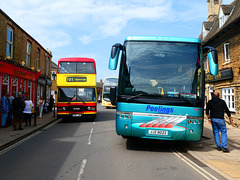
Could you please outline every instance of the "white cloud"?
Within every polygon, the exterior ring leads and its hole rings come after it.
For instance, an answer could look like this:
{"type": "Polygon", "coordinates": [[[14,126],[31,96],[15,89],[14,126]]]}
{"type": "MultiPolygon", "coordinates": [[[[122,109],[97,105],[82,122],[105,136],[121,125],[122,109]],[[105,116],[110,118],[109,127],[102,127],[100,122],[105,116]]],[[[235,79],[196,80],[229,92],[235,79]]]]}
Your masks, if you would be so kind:
{"type": "Polygon", "coordinates": [[[88,44],[92,42],[92,37],[87,35],[82,35],[84,36],[80,36],[78,39],[83,43],[81,44],[88,44]]]}
{"type": "MultiPolygon", "coordinates": [[[[197,16],[196,9],[200,7],[190,5],[195,3],[193,2],[188,2],[190,9],[187,11],[179,12],[173,9],[173,0],[131,0],[127,1],[123,0],[116,1],[112,0],[52,0],[45,1],[41,0],[14,0],[8,1],[1,2],[2,10],[6,12],[12,19],[30,34],[38,41],[40,41],[49,48],[62,47],[70,43],[71,38],[74,38],[70,29],[75,29],[79,30],[79,40],[84,44],[88,44],[97,39],[112,36],[116,36],[133,20],[141,20],[156,21],[156,23],[180,21],[183,21],[190,18],[193,19],[197,16]]],[[[179,0],[179,5],[183,0],[179,0]]]]}

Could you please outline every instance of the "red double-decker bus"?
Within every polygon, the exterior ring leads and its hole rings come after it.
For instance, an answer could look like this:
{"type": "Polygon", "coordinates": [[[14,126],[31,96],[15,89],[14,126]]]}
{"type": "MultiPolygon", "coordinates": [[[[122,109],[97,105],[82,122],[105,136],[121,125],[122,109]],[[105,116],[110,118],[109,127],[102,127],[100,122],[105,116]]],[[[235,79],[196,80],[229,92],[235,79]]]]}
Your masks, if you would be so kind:
{"type": "Polygon", "coordinates": [[[70,57],[72,58],[63,58],[59,59],[58,63],[57,72],[57,80],[56,78],[57,86],[57,117],[65,119],[70,118],[76,118],[81,117],[95,119],[97,112],[97,102],[96,79],[96,65],[94,59],[88,58],[70,57]]]}

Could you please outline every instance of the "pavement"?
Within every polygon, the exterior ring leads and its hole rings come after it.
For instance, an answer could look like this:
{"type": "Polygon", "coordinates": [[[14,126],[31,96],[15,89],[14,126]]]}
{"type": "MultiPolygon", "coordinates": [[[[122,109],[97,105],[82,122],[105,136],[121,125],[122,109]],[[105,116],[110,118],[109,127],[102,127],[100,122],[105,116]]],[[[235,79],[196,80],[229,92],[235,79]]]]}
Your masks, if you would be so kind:
{"type": "Polygon", "coordinates": [[[18,130],[14,131],[12,126],[10,126],[7,128],[0,128],[0,151],[1,151],[6,148],[21,140],[30,135],[38,131],[40,131],[44,129],[47,126],[56,121],[57,121],[57,117],[55,116],[54,118],[54,113],[52,112],[48,112],[50,113],[44,113],[42,118],[36,117],[36,122],[34,125],[34,120],[32,117],[32,125],[30,126],[25,127],[25,122],[22,123],[23,130],[18,130]]]}
{"type": "Polygon", "coordinates": [[[212,169],[220,174],[227,179],[229,179],[240,180],[240,128],[236,126],[235,127],[226,123],[227,127],[228,143],[228,148],[230,151],[229,153],[225,153],[221,151],[216,151],[216,146],[213,135],[212,130],[211,124],[209,124],[207,119],[205,119],[204,122],[204,126],[203,135],[200,141],[196,142],[193,142],[189,143],[187,149],[188,149],[188,153],[212,169]]]}
{"type": "MultiPolygon", "coordinates": [[[[191,142],[187,143],[188,153],[227,179],[240,180],[240,128],[231,126],[227,122],[228,144],[228,148],[230,151],[229,153],[225,153],[221,151],[217,151],[213,135],[211,126],[206,119],[204,122],[204,128],[203,135],[200,141],[196,142],[191,142]]],[[[23,123],[23,130],[13,131],[12,126],[7,128],[0,128],[0,152],[6,148],[26,137],[38,131],[40,131],[57,120],[54,116],[53,112],[47,114],[43,114],[43,118],[36,118],[36,126],[32,119],[32,126],[24,127],[26,123],[23,123]]]]}

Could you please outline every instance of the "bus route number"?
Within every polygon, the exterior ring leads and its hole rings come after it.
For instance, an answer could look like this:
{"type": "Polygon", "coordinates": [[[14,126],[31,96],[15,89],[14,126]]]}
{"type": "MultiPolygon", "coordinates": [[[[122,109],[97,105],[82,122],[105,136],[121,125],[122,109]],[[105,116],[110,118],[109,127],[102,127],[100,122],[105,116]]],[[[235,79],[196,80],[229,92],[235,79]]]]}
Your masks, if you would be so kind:
{"type": "Polygon", "coordinates": [[[86,82],[87,80],[87,78],[85,77],[67,77],[67,82],[86,82]]]}

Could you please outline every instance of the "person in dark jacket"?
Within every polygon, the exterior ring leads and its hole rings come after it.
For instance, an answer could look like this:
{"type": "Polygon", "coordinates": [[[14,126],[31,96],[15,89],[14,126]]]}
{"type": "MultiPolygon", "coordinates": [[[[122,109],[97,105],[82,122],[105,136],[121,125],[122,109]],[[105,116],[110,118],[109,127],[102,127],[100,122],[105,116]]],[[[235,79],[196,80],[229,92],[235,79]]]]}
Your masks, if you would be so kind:
{"type": "Polygon", "coordinates": [[[212,95],[212,99],[209,101],[208,101],[206,109],[206,114],[210,123],[212,124],[212,128],[217,148],[218,151],[229,152],[228,148],[227,147],[227,131],[226,124],[224,118],[224,112],[226,112],[229,118],[230,122],[230,124],[232,124],[232,120],[230,112],[224,100],[220,99],[219,97],[219,93],[215,91],[212,95]],[[220,142],[220,137],[219,130],[221,133],[221,140],[220,142]],[[209,114],[209,110],[210,112],[210,117],[209,114]]]}
{"type": "Polygon", "coordinates": [[[22,126],[23,116],[23,111],[25,107],[25,105],[24,101],[22,97],[22,92],[19,92],[18,95],[18,97],[14,98],[13,102],[12,103],[13,120],[13,129],[16,130],[17,130],[17,122],[18,124],[18,130],[23,130],[22,126]]]}

